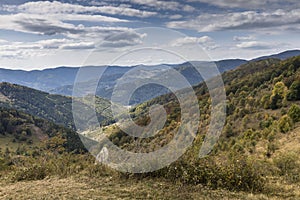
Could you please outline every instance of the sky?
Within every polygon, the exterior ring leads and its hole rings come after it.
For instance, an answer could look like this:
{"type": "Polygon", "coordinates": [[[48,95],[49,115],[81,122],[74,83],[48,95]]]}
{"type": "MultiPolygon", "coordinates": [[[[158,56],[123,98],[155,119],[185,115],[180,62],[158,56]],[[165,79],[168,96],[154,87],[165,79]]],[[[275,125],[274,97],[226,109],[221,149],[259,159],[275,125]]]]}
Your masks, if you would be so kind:
{"type": "Polygon", "coordinates": [[[258,1],[240,0],[169,0],[74,0],[52,1],[0,0],[0,68],[29,70],[51,68],[61,66],[112,65],[132,66],[141,64],[178,63],[193,60],[217,60],[233,58],[249,59],[293,49],[300,49],[300,0],[262,0],[258,1]]]}

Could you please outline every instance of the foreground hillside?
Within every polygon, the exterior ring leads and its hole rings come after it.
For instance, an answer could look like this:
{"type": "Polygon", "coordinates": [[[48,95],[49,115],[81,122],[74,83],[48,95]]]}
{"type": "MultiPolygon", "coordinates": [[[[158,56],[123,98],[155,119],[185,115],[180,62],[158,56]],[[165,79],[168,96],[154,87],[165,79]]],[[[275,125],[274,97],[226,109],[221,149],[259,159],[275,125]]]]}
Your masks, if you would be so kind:
{"type": "MultiPolygon", "coordinates": [[[[223,74],[223,78],[227,96],[227,118],[223,133],[221,137],[222,142],[227,142],[231,140],[232,144],[237,146],[236,140],[246,134],[262,135],[288,132],[293,129],[298,122],[297,114],[291,114],[299,112],[300,88],[299,80],[300,74],[299,70],[300,64],[299,57],[295,57],[285,61],[281,61],[276,59],[270,59],[251,63],[241,66],[237,69],[223,74]],[[283,125],[285,119],[289,122],[287,127],[279,127],[280,121],[283,125]]],[[[149,107],[155,104],[160,104],[164,106],[167,111],[168,116],[166,125],[159,135],[161,137],[156,137],[145,147],[151,149],[155,148],[155,144],[165,144],[172,138],[166,136],[171,130],[176,128],[180,121],[180,105],[173,94],[169,94],[154,99],[148,102],[142,104],[132,109],[131,115],[138,124],[144,125],[148,123],[150,119],[148,115],[149,107]]],[[[210,121],[210,98],[205,84],[201,84],[194,88],[198,97],[201,110],[201,115],[200,128],[198,132],[200,136],[206,134],[206,129],[210,121]]],[[[140,148],[139,142],[144,142],[141,140],[136,140],[119,131],[118,127],[110,126],[104,128],[111,137],[112,141],[118,141],[117,144],[121,146],[123,145],[132,150],[136,147],[140,148]],[[123,136],[127,138],[122,140],[126,143],[120,142],[123,136]]],[[[201,142],[199,137],[197,143],[201,142]]],[[[142,149],[136,149],[137,152],[142,149]]]]}
{"type": "MultiPolygon", "coordinates": [[[[227,116],[223,134],[211,153],[207,157],[199,159],[198,154],[210,121],[210,98],[205,84],[201,84],[195,87],[201,109],[201,119],[197,136],[191,148],[178,160],[165,168],[151,173],[137,174],[121,173],[100,164],[95,164],[95,160],[90,154],[61,150],[58,145],[62,139],[54,140],[47,146],[52,148],[45,148],[44,143],[35,143],[36,153],[32,155],[30,147],[24,147],[21,155],[16,151],[0,151],[1,198],[8,199],[103,199],[121,198],[130,199],[135,198],[152,199],[300,199],[299,189],[300,185],[300,93],[300,57],[294,57],[287,60],[269,59],[245,64],[234,70],[223,74],[227,96],[227,116]]],[[[150,106],[158,103],[166,108],[168,116],[166,125],[155,137],[144,139],[133,138],[120,131],[113,123],[105,127],[104,133],[108,135],[111,141],[122,148],[135,152],[149,152],[162,147],[172,139],[172,132],[180,123],[180,105],[173,94],[162,96],[140,105],[132,109],[131,115],[138,124],[144,125],[150,122],[148,113],[150,106]]],[[[14,99],[7,93],[3,93],[0,100],[5,103],[14,99]]],[[[19,130],[13,130],[12,135],[19,130]]],[[[29,127],[25,125],[20,128],[29,127]]]]}
{"type": "Polygon", "coordinates": [[[101,177],[80,177],[58,178],[47,178],[42,180],[11,183],[0,183],[0,199],[30,199],[35,200],[42,199],[46,200],[59,199],[99,199],[103,200],[114,199],[125,199],[129,200],[134,199],[186,199],[209,200],[222,199],[238,200],[242,199],[249,200],[276,200],[287,199],[291,200],[298,199],[300,195],[296,188],[289,187],[296,192],[293,193],[283,190],[275,195],[273,194],[252,194],[244,192],[237,192],[218,189],[219,190],[213,190],[207,187],[200,185],[184,185],[180,183],[169,182],[159,179],[133,180],[127,179],[114,178],[107,176],[103,176],[101,177]]]}
{"type": "MultiPolygon", "coordinates": [[[[227,117],[223,133],[214,149],[209,156],[203,159],[197,157],[210,121],[210,100],[205,83],[195,87],[201,108],[201,119],[198,134],[192,148],[179,160],[167,167],[150,176],[160,176],[170,179],[177,179],[183,182],[193,184],[203,184],[215,188],[223,187],[229,189],[262,192],[268,189],[270,183],[276,184],[285,183],[295,189],[292,185],[300,186],[300,154],[299,150],[300,120],[300,57],[294,57],[287,60],[269,59],[245,64],[234,70],[223,74],[227,96],[227,117]]],[[[150,119],[147,113],[150,106],[158,103],[164,105],[168,115],[165,127],[155,136],[150,139],[139,139],[128,136],[114,125],[104,128],[113,143],[125,149],[135,152],[149,152],[160,148],[172,140],[172,133],[180,124],[180,106],[174,95],[170,94],[152,100],[132,109],[131,115],[138,124],[145,125],[149,123],[150,119]]]]}

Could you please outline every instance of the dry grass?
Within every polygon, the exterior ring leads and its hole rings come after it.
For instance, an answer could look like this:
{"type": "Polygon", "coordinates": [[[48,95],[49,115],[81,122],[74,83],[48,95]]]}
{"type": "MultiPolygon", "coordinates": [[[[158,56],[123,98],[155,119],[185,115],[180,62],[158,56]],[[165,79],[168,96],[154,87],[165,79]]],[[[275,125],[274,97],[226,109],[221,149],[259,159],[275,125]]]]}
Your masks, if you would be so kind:
{"type": "Polygon", "coordinates": [[[38,199],[87,199],[212,199],[216,200],[221,199],[234,199],[272,199],[276,200],[281,199],[300,199],[299,193],[297,194],[281,192],[283,193],[272,196],[264,194],[249,194],[242,192],[231,192],[224,190],[211,190],[200,185],[196,186],[182,185],[153,179],[139,180],[113,179],[109,177],[96,178],[92,179],[85,177],[72,177],[64,179],[52,178],[36,181],[31,181],[11,183],[4,182],[2,181],[0,185],[0,199],[33,199],[31,200],[38,199]]]}
{"type": "Polygon", "coordinates": [[[282,136],[279,140],[280,148],[278,152],[276,153],[293,152],[294,152],[298,154],[299,156],[300,150],[300,126],[298,125],[294,130],[287,134],[282,136]]]}

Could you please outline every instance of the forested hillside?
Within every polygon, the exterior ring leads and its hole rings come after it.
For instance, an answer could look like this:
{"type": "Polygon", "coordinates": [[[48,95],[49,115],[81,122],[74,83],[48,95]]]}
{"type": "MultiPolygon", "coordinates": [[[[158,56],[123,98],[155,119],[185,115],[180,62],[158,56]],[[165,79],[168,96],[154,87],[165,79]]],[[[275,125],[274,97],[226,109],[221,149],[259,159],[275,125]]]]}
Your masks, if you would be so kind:
{"type": "MultiPolygon", "coordinates": [[[[233,129],[238,135],[242,133],[243,130],[250,128],[259,130],[262,127],[252,126],[253,125],[260,125],[254,122],[262,122],[259,118],[255,119],[253,124],[246,123],[247,127],[243,128],[237,124],[241,121],[251,121],[251,119],[247,120],[252,114],[258,115],[263,114],[274,115],[278,113],[282,115],[288,114],[288,108],[296,106],[292,104],[297,104],[300,99],[300,83],[299,79],[300,75],[299,69],[300,65],[300,57],[295,57],[284,61],[270,59],[256,62],[252,62],[241,66],[237,69],[232,71],[226,72],[222,75],[225,84],[225,88],[227,96],[227,125],[232,124],[232,126],[236,125],[233,129]]],[[[167,109],[174,119],[178,119],[180,109],[176,103],[176,99],[174,95],[170,94],[171,95],[165,95],[140,105],[132,110],[132,115],[138,120],[139,116],[147,111],[147,108],[156,103],[163,104],[167,109]]],[[[209,120],[209,97],[207,89],[204,83],[194,88],[198,96],[200,107],[203,113],[202,116],[205,122],[202,127],[205,127],[209,120]]]]}
{"type": "MultiPolygon", "coordinates": [[[[222,135],[211,153],[204,158],[198,158],[199,151],[205,136],[210,119],[211,99],[204,83],[194,87],[198,98],[201,111],[198,133],[193,144],[183,156],[169,166],[154,172],[143,174],[135,174],[121,173],[108,168],[101,164],[94,165],[94,160],[89,154],[78,154],[62,152],[55,146],[61,139],[53,141],[54,149],[46,149],[40,146],[37,155],[26,153],[21,162],[16,162],[17,152],[4,152],[0,154],[2,161],[2,175],[8,180],[14,181],[33,180],[42,180],[46,177],[52,177],[67,178],[71,177],[92,179],[93,184],[102,181],[112,181],[112,187],[116,188],[124,180],[143,184],[156,180],[170,188],[174,191],[174,185],[180,184],[180,188],[188,188],[193,192],[197,191],[198,186],[217,189],[217,193],[226,198],[259,198],[263,199],[276,198],[296,199],[300,198],[298,190],[300,183],[300,146],[300,57],[294,57],[287,60],[270,59],[248,63],[239,67],[235,70],[223,73],[223,77],[227,96],[227,113],[226,122],[222,135]]],[[[132,108],[131,115],[135,122],[141,125],[147,125],[150,121],[148,113],[150,105],[159,104],[164,106],[168,114],[167,121],[164,127],[158,134],[151,138],[141,139],[129,136],[124,133],[110,120],[110,125],[102,127],[104,132],[114,144],[133,152],[149,152],[159,149],[171,141],[173,137],[172,131],[180,125],[180,105],[173,93],[159,97],[132,108]]],[[[15,143],[34,141],[34,130],[30,130],[30,117],[19,117],[25,114],[12,114],[18,111],[11,111],[10,118],[19,118],[26,119],[20,124],[19,120],[11,120],[17,124],[14,129],[2,123],[3,134],[11,135],[10,139],[15,139],[15,143]]],[[[15,100],[5,90],[0,97],[3,105],[7,105],[15,100]]],[[[5,120],[8,112],[3,110],[5,120]]],[[[65,132],[55,128],[56,132],[65,132]]],[[[164,194],[173,197],[172,193],[164,194]]],[[[43,130],[42,126],[34,125],[43,130]]],[[[51,138],[51,133],[45,135],[51,138]]],[[[190,192],[187,197],[192,198],[190,192]]],[[[27,148],[26,152],[31,152],[27,148]]]]}
{"type": "Polygon", "coordinates": [[[76,152],[82,152],[86,151],[77,133],[71,130],[55,124],[46,120],[33,116],[24,113],[16,110],[8,109],[4,108],[0,108],[0,133],[1,151],[16,151],[20,154],[21,148],[28,148],[34,150],[35,147],[39,146],[43,143],[45,143],[47,148],[61,151],[76,152]]]}
{"type": "MultiPolygon", "coordinates": [[[[164,176],[172,179],[176,177],[184,182],[205,184],[214,187],[225,187],[231,189],[237,189],[261,191],[272,181],[285,181],[289,184],[299,184],[300,180],[299,174],[300,170],[299,156],[300,150],[299,146],[300,136],[299,126],[300,116],[300,57],[294,57],[284,61],[269,59],[250,63],[241,66],[235,70],[223,73],[227,97],[227,117],[224,129],[220,139],[213,151],[207,158],[199,160],[198,154],[210,121],[210,98],[205,83],[194,88],[198,96],[201,113],[201,119],[198,134],[193,146],[182,158],[154,175],[164,176]],[[173,170],[177,168],[182,170],[173,170]]],[[[131,115],[139,125],[147,125],[150,119],[147,113],[150,106],[158,103],[163,105],[167,111],[168,117],[166,125],[155,137],[144,139],[138,139],[127,135],[113,125],[106,128],[111,140],[117,145],[134,152],[148,152],[160,148],[172,140],[172,130],[176,130],[176,127],[180,125],[180,106],[174,95],[170,94],[159,97],[133,108],[131,115]]]]}
{"type": "MultiPolygon", "coordinates": [[[[7,83],[0,83],[0,107],[4,107],[11,108],[23,111],[34,116],[40,117],[48,120],[60,125],[70,128],[75,129],[73,118],[72,109],[72,99],[73,98],[59,95],[54,95],[23,86],[7,83]]],[[[110,114],[106,110],[110,105],[109,101],[101,98],[97,97],[97,113],[99,121],[106,121],[110,119],[110,114]]],[[[82,103],[82,107],[86,107],[86,109],[90,109],[89,105],[82,103]]],[[[85,102],[84,98],[77,100],[80,102],[85,102]]]]}

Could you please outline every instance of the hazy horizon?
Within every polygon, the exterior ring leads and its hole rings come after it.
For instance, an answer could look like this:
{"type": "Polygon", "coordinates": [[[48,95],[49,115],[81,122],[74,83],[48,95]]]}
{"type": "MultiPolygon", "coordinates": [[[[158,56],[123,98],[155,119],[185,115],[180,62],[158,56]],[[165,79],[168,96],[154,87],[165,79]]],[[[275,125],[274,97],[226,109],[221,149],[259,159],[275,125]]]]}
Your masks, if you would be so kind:
{"type": "MultiPolygon", "coordinates": [[[[73,65],[57,65],[45,67],[41,66],[39,68],[25,69],[21,67],[19,68],[9,68],[1,66],[0,65],[0,69],[13,70],[32,71],[41,71],[50,69],[65,68],[71,68],[90,67],[133,67],[143,65],[147,66],[166,65],[176,65],[185,63],[183,62],[179,62],[177,63],[168,63],[148,64],[143,64],[143,63],[131,65],[121,65],[123,64],[117,65],[85,65],[79,66],[73,65]]],[[[185,61],[188,62],[216,62],[226,60],[243,60],[250,61],[257,58],[279,54],[284,52],[293,51],[300,51],[300,49],[286,49],[288,50],[277,52],[272,53],[274,54],[261,55],[256,57],[248,58],[227,58],[215,60],[195,60],[185,61]]]]}

